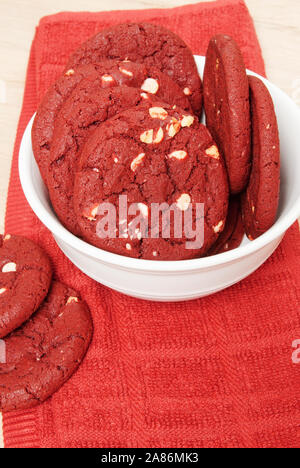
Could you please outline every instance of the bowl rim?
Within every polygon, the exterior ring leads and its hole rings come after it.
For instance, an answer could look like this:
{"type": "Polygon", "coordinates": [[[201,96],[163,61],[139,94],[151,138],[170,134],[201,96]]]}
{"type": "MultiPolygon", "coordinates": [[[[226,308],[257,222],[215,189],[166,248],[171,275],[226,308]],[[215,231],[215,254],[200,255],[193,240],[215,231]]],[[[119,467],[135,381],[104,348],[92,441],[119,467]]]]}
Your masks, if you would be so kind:
{"type": "MultiPolygon", "coordinates": [[[[288,229],[300,216],[300,194],[297,200],[288,212],[283,216],[279,217],[271,228],[265,233],[253,241],[228,252],[223,253],[209,257],[196,258],[188,260],[162,261],[139,259],[119,255],[98,248],[75,236],[64,227],[54,213],[50,215],[33,188],[31,166],[33,156],[31,140],[31,129],[35,115],[35,113],[30,120],[23,135],[19,152],[19,175],[23,191],[28,202],[34,212],[44,225],[56,236],[63,242],[81,253],[110,265],[113,265],[126,270],[133,270],[156,273],[165,273],[193,271],[214,268],[240,259],[249,256],[262,249],[268,244],[282,236],[288,229]]],[[[282,98],[287,99],[299,115],[299,123],[300,121],[300,110],[291,98],[279,88],[262,76],[247,69],[247,74],[256,76],[262,80],[267,86],[273,88],[282,98]]],[[[196,61],[205,60],[204,56],[195,56],[196,61]]]]}

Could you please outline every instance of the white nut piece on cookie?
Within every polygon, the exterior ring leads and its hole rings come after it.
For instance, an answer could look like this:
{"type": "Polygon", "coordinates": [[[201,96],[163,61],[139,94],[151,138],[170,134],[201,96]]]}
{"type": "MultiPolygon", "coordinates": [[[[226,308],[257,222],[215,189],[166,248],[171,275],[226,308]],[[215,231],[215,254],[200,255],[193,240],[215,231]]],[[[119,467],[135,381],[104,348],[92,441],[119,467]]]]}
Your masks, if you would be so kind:
{"type": "Polygon", "coordinates": [[[220,221],[218,224],[213,227],[213,229],[215,233],[219,233],[223,227],[224,225],[224,221],[220,221]]]}
{"type": "Polygon", "coordinates": [[[168,123],[166,129],[167,127],[168,136],[172,138],[179,132],[181,128],[181,124],[177,119],[173,118],[169,124],[168,123]]]}
{"type": "Polygon", "coordinates": [[[92,207],[89,212],[85,212],[84,215],[84,217],[91,221],[94,221],[96,218],[98,212],[99,206],[98,204],[92,207]]]}
{"type": "Polygon", "coordinates": [[[220,159],[220,156],[219,151],[216,145],[212,145],[212,146],[207,149],[206,149],[205,153],[209,156],[215,159],[220,159]]]}
{"type": "Polygon", "coordinates": [[[181,125],[183,128],[186,127],[190,127],[194,122],[194,117],[190,115],[184,115],[181,120],[181,125]]]}
{"type": "Polygon", "coordinates": [[[145,153],[140,153],[131,163],[131,169],[134,173],[136,171],[138,167],[142,162],[145,156],[145,153]]]}
{"type": "Polygon", "coordinates": [[[4,241],[10,240],[11,239],[11,235],[10,234],[7,234],[6,236],[5,234],[4,241]]]}
{"type": "Polygon", "coordinates": [[[120,72],[127,76],[132,77],[133,75],[133,73],[131,71],[126,69],[126,68],[119,66],[119,68],[120,72]]]}
{"type": "Polygon", "coordinates": [[[149,113],[152,119],[153,118],[163,120],[167,119],[168,113],[164,108],[160,107],[152,107],[150,108],[149,109],[149,113]]]}
{"type": "Polygon", "coordinates": [[[186,96],[190,96],[192,93],[191,89],[189,87],[185,87],[183,91],[186,96]]]}
{"type": "Polygon", "coordinates": [[[107,74],[104,74],[101,78],[102,82],[105,83],[110,83],[114,81],[114,79],[111,75],[107,74]]]}
{"type": "Polygon", "coordinates": [[[66,305],[70,305],[69,304],[74,302],[76,303],[80,302],[79,301],[78,297],[70,296],[67,301],[66,304],[66,305]]]}
{"type": "Polygon", "coordinates": [[[153,129],[151,129],[143,132],[140,136],[140,140],[144,143],[148,144],[152,144],[153,142],[153,129]]]}
{"type": "Polygon", "coordinates": [[[149,144],[153,144],[153,143],[157,144],[161,142],[163,140],[164,134],[164,133],[161,127],[155,132],[155,134],[153,129],[147,130],[140,135],[140,140],[144,143],[149,144]]]}
{"type": "Polygon", "coordinates": [[[7,290],[7,288],[3,288],[5,287],[1,288],[0,289],[0,295],[5,293],[7,290]]]}
{"type": "Polygon", "coordinates": [[[2,267],[2,271],[3,273],[12,272],[16,272],[16,263],[12,262],[10,262],[6,264],[2,267]]]}
{"type": "Polygon", "coordinates": [[[65,76],[71,76],[75,74],[75,73],[74,69],[69,69],[65,74],[65,76]]]}
{"type": "Polygon", "coordinates": [[[157,131],[154,137],[153,142],[153,143],[157,144],[161,142],[162,141],[164,137],[164,133],[162,128],[160,127],[157,131]]]}
{"type": "Polygon", "coordinates": [[[155,94],[158,92],[159,86],[158,81],[155,79],[151,78],[147,78],[143,83],[141,87],[142,90],[147,92],[151,94],[155,94]]]}
{"type": "Polygon", "coordinates": [[[186,151],[182,150],[176,150],[178,151],[174,151],[167,156],[171,159],[174,158],[178,160],[183,160],[187,157],[188,153],[186,151]]]}
{"type": "Polygon", "coordinates": [[[178,208],[182,211],[186,211],[188,209],[191,202],[191,198],[189,194],[184,193],[177,199],[176,204],[178,208]]]}

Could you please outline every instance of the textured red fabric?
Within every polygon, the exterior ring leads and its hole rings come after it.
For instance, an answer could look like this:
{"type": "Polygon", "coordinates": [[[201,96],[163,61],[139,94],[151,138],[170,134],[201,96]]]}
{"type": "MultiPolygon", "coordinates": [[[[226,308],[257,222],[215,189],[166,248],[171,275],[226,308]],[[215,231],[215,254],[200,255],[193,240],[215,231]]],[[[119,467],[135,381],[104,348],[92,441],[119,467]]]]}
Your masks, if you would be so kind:
{"type": "Polygon", "coordinates": [[[62,69],[69,53],[84,40],[104,27],[124,21],[148,20],[165,25],[181,35],[191,47],[194,53],[204,54],[211,35],[218,32],[230,33],[240,44],[248,67],[264,74],[264,65],[252,22],[244,2],[237,0],[223,0],[168,10],[155,10],[88,14],[64,13],[42,19],[36,33],[30,57],[24,100],[16,141],[8,199],[6,224],[7,232],[27,235],[43,246],[51,256],[57,277],[81,292],[91,308],[95,327],[93,343],[80,369],[62,389],[44,404],[32,410],[4,415],[5,447],[291,447],[299,447],[300,400],[299,396],[300,366],[292,363],[292,342],[300,337],[299,297],[300,293],[300,245],[298,228],[294,225],[275,254],[257,272],[244,281],[217,295],[187,303],[173,304],[156,304],[131,299],[99,285],[78,271],[59,250],[51,236],[34,215],[25,200],[19,183],[17,157],[21,136],[44,91],[62,69]]]}

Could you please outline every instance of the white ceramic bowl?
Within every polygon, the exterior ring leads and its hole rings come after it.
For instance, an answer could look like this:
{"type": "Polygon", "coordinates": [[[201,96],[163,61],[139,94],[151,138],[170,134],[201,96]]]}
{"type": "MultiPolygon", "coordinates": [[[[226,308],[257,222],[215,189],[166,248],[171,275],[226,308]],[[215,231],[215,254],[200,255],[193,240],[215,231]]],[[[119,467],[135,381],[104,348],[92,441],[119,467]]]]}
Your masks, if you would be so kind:
{"type": "MultiPolygon", "coordinates": [[[[31,207],[42,222],[52,233],[58,245],[68,258],[81,270],[95,280],[111,288],[131,296],[149,300],[162,301],[176,301],[193,299],[208,295],[229,287],[251,274],[270,256],[280,243],[286,231],[300,215],[300,147],[299,143],[300,127],[300,110],[290,98],[274,85],[261,77],[267,86],[274,100],[278,119],[281,143],[281,195],[277,221],[269,231],[253,242],[244,239],[242,246],[235,250],[211,257],[184,261],[170,261],[166,262],[134,259],[116,255],[99,249],[77,238],[65,229],[56,216],[51,205],[32,152],[31,135],[32,118],[24,134],[20,148],[19,167],[21,183],[26,197],[31,207]]],[[[195,56],[200,75],[203,76],[205,57],[195,56]]]]}

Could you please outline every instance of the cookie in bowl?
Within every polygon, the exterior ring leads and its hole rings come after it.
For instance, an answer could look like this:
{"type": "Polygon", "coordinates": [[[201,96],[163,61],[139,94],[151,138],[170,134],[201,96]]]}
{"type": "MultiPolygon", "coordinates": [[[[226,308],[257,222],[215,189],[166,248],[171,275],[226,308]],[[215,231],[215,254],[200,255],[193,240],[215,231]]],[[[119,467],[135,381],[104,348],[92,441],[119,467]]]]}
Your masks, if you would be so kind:
{"type": "Polygon", "coordinates": [[[250,143],[251,139],[250,130],[249,86],[245,67],[241,51],[235,41],[227,35],[217,35],[211,39],[208,47],[204,72],[203,84],[204,88],[204,103],[207,126],[214,138],[226,163],[231,194],[237,194],[244,190],[248,182],[251,163],[250,156],[250,143]]]}
{"type": "Polygon", "coordinates": [[[279,203],[280,181],[280,145],[277,119],[272,98],[268,90],[262,81],[258,77],[249,76],[252,126],[252,154],[253,160],[249,184],[246,191],[242,196],[242,209],[243,221],[248,238],[251,240],[255,239],[270,229],[275,222],[279,203]]]}
{"type": "Polygon", "coordinates": [[[228,185],[226,171],[217,147],[206,127],[198,122],[194,116],[178,108],[162,103],[153,104],[145,102],[139,106],[123,112],[102,124],[90,137],[82,149],[80,161],[75,180],[74,197],[76,215],[84,240],[102,249],[121,255],[144,259],[159,260],[180,260],[194,258],[205,254],[223,230],[227,214],[228,200],[228,185]],[[190,238],[186,231],[179,237],[175,236],[175,222],[170,226],[170,238],[165,237],[160,221],[153,224],[154,210],[163,203],[165,212],[170,206],[182,214],[191,208],[193,221],[197,219],[203,224],[203,245],[188,249],[187,243],[190,238]],[[102,223],[100,210],[107,204],[117,208],[116,218],[119,222],[115,232],[105,238],[99,234],[99,222],[102,223]],[[132,221],[128,218],[128,224],[121,212],[120,197],[127,197],[128,204],[135,204],[145,220],[146,234],[137,226],[132,230],[132,221]],[[203,214],[196,214],[196,205],[204,205],[203,214]]]}
{"type": "Polygon", "coordinates": [[[160,25],[149,23],[124,23],[105,30],[101,31],[93,37],[89,39],[74,52],[69,59],[66,70],[75,68],[78,64],[96,63],[106,58],[130,61],[156,67],[178,84],[181,90],[188,98],[191,104],[193,110],[199,117],[201,114],[203,93],[202,88],[202,84],[192,52],[182,39],[170,30],[160,25]]]}
{"type": "Polygon", "coordinates": [[[34,121],[32,129],[32,142],[34,155],[38,165],[45,184],[47,185],[48,171],[48,166],[51,148],[55,120],[63,104],[68,98],[76,86],[84,79],[96,82],[99,88],[109,88],[122,85],[139,88],[145,92],[155,95],[162,100],[168,102],[173,102],[186,110],[191,111],[191,107],[187,97],[180,88],[168,75],[164,74],[154,67],[135,63],[128,61],[106,60],[99,63],[92,63],[85,65],[80,65],[65,71],[61,77],[50,87],[39,106],[34,121]]]}

